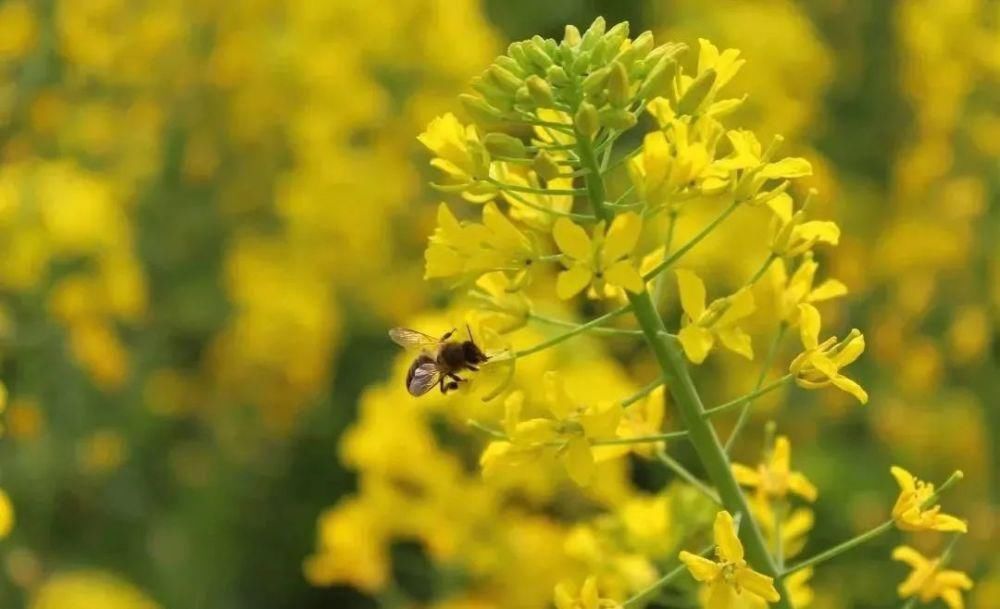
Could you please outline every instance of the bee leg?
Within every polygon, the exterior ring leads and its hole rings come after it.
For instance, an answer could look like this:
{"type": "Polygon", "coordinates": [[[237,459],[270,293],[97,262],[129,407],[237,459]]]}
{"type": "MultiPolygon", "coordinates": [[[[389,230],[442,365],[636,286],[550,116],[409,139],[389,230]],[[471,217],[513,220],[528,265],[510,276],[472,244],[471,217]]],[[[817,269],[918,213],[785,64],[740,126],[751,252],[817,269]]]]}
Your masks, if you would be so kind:
{"type": "Polygon", "coordinates": [[[456,330],[454,327],[453,329],[447,332],[441,337],[440,341],[443,342],[447,340],[453,335],[456,330]]]}
{"type": "Polygon", "coordinates": [[[480,370],[477,366],[469,364],[466,364],[466,368],[471,371],[477,372],[480,370]]]}
{"type": "Polygon", "coordinates": [[[438,382],[440,390],[442,394],[446,394],[447,393],[446,388],[444,382],[444,377],[441,377],[438,382]]]}
{"type": "Polygon", "coordinates": [[[467,379],[461,377],[454,373],[448,373],[447,376],[451,379],[453,380],[453,385],[454,383],[457,387],[457,384],[463,382],[467,382],[467,379]]]}
{"type": "Polygon", "coordinates": [[[447,390],[456,390],[459,388],[459,384],[455,381],[451,381],[446,385],[447,390]]]}

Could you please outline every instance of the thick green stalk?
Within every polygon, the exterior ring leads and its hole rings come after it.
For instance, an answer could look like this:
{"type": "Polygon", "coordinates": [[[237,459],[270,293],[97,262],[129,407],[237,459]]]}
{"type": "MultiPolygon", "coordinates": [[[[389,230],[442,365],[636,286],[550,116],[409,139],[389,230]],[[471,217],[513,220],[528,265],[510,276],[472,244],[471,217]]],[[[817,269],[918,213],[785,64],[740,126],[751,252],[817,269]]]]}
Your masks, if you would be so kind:
{"type": "MultiPolygon", "coordinates": [[[[710,422],[704,418],[704,407],[688,370],[683,352],[675,338],[664,335],[666,329],[648,292],[644,290],[639,294],[628,293],[628,297],[639,325],[660,367],[663,378],[670,390],[693,445],[710,479],[716,488],[723,505],[734,517],[743,517],[740,532],[748,560],[753,568],[773,578],[781,598],[775,605],[781,609],[793,609],[788,593],[769,552],[763,534],[751,514],[747,502],[732,473],[728,457],[710,422]]],[[[610,223],[612,215],[604,205],[605,189],[591,140],[582,134],[576,133],[577,150],[582,166],[592,170],[585,178],[588,195],[597,217],[610,223]]]]}

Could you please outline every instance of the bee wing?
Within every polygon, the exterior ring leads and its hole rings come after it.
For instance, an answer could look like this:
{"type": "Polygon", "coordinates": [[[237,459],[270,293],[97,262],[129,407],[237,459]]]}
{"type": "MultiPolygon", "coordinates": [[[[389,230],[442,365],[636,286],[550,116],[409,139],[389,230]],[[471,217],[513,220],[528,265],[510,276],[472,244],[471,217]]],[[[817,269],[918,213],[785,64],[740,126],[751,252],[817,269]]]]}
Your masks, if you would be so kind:
{"type": "Polygon", "coordinates": [[[405,348],[415,348],[430,349],[436,347],[440,341],[436,338],[415,330],[400,327],[396,327],[389,330],[388,334],[392,341],[405,348]]]}
{"type": "Polygon", "coordinates": [[[442,372],[434,362],[427,362],[419,366],[415,369],[407,387],[410,394],[416,397],[424,394],[434,387],[439,382],[442,372]]]}

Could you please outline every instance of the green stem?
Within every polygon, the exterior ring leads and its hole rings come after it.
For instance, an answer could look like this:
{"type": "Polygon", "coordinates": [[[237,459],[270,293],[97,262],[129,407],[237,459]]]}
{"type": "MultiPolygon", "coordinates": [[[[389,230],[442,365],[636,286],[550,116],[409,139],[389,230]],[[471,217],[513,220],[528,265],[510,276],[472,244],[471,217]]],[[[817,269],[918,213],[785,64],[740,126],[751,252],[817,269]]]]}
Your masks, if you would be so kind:
{"type": "Polygon", "coordinates": [[[813,566],[826,561],[852,549],[892,529],[894,525],[894,520],[890,519],[870,530],[816,555],[800,562],[788,568],[781,573],[780,577],[785,578],[789,575],[805,568],[813,566]]]}
{"type": "Polygon", "coordinates": [[[782,386],[794,378],[792,374],[788,374],[780,378],[741,397],[736,399],[703,411],[702,416],[708,418],[717,414],[749,402],[758,397],[776,389],[782,386]]]}
{"type": "MultiPolygon", "coordinates": [[[[662,303],[666,282],[666,274],[660,274],[653,280],[653,301],[658,311],[662,303]]],[[[669,256],[672,245],[676,225],[676,221],[678,213],[672,209],[669,213],[667,233],[664,246],[664,257],[669,256]]]]}
{"type": "MultiPolygon", "coordinates": [[[[787,329],[787,325],[782,322],[779,326],[777,333],[771,343],[755,385],[754,391],[759,390],[763,383],[777,354],[780,343],[787,329]]],[[[745,401],[741,409],[738,417],[730,434],[725,443],[725,450],[729,453],[736,439],[742,430],[748,418],[753,399],[745,401]]]]}
{"type": "MultiPolygon", "coordinates": [[[[747,501],[734,477],[726,454],[713,427],[703,416],[704,409],[699,395],[688,370],[684,354],[676,338],[662,335],[666,329],[647,291],[636,294],[627,292],[634,314],[660,367],[664,382],[669,388],[689,434],[690,439],[707,473],[717,490],[723,505],[734,517],[742,517],[746,524],[740,530],[749,563],[758,571],[775,578],[778,573],[759,527],[752,517],[747,501]]],[[[604,205],[605,189],[590,139],[578,133],[576,138],[578,154],[583,167],[594,170],[585,179],[589,197],[596,216],[611,223],[612,215],[604,205]]],[[[651,278],[664,269],[706,235],[736,208],[738,203],[734,202],[702,232],[645,278],[651,278]]],[[[776,605],[780,609],[792,609],[788,593],[781,581],[775,581],[781,598],[776,605]]]]}
{"type": "Polygon", "coordinates": [[[772,252],[765,260],[759,268],[751,278],[748,283],[749,286],[752,286],[760,279],[770,266],[773,261],[777,259],[777,255],[772,252]]]}
{"type": "MultiPolygon", "coordinates": [[[[544,324],[570,328],[576,328],[579,324],[575,322],[550,317],[531,312],[533,313],[529,313],[529,318],[544,324]]],[[[624,336],[642,336],[641,330],[633,330],[605,327],[591,327],[587,331],[597,334],[624,336]]]]}
{"type": "Polygon", "coordinates": [[[634,394],[622,400],[621,405],[623,408],[627,408],[633,404],[639,401],[654,391],[663,384],[662,378],[658,378],[645,386],[634,394]]]}
{"type": "MultiPolygon", "coordinates": [[[[677,251],[647,273],[645,274],[644,279],[648,281],[668,268],[702,240],[729,216],[740,205],[740,201],[734,201],[714,219],[697,234],[677,250],[677,251]]],[[[580,159],[585,163],[584,159],[580,159]]]]}
{"type": "Polygon", "coordinates": [[[493,178],[486,178],[486,181],[505,191],[544,195],[572,195],[574,196],[586,194],[586,191],[582,189],[547,189],[530,187],[502,182],[493,178]]]}
{"type": "Polygon", "coordinates": [[[567,217],[579,222],[586,222],[591,223],[596,222],[596,218],[590,214],[584,214],[571,212],[567,212],[546,207],[528,200],[515,192],[506,192],[505,195],[515,200],[519,204],[532,209],[555,216],[560,216],[567,217]]]}
{"type": "Polygon", "coordinates": [[[646,436],[640,436],[621,438],[617,438],[602,440],[595,440],[590,443],[595,446],[636,444],[660,442],[687,437],[688,433],[685,431],[678,431],[646,436]]]}
{"type": "MultiPolygon", "coordinates": [[[[682,563],[644,589],[633,595],[622,604],[623,609],[630,609],[637,606],[647,600],[660,589],[674,581],[678,577],[686,570],[686,566],[682,563]]],[[[702,556],[706,556],[712,553],[715,548],[714,544],[697,553],[702,556]]]]}
{"type": "Polygon", "coordinates": [[[721,505],[721,501],[717,493],[694,475],[680,463],[674,459],[664,450],[657,451],[657,458],[667,467],[717,505],[721,505]]]}
{"type": "Polygon", "coordinates": [[[518,351],[511,355],[495,357],[489,361],[490,364],[501,363],[512,359],[524,357],[547,349],[579,334],[601,325],[611,319],[628,311],[632,305],[624,305],[624,306],[593,319],[590,321],[580,325],[565,333],[560,334],[524,350],[518,351]]]}

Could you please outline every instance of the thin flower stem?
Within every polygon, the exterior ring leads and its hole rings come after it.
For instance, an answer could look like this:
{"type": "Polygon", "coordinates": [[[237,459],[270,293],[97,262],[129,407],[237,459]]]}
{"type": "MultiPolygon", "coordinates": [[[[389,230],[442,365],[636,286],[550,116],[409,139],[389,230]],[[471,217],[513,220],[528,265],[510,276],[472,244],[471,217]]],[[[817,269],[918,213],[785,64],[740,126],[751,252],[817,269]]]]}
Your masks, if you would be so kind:
{"type": "MultiPolygon", "coordinates": [[[[625,601],[622,605],[622,609],[630,609],[638,606],[649,599],[655,593],[678,578],[685,571],[686,566],[682,563],[670,571],[658,580],[654,582],[625,601]]],[[[707,547],[697,554],[701,556],[706,556],[712,553],[715,548],[714,544],[707,547]]]]}
{"type": "Polygon", "coordinates": [[[760,279],[770,266],[774,260],[776,260],[778,256],[772,252],[769,255],[748,282],[748,286],[753,286],[760,279]]]}
{"type": "MultiPolygon", "coordinates": [[[[759,390],[763,383],[777,354],[781,342],[787,329],[787,324],[782,322],[779,327],[772,341],[757,379],[754,391],[759,390]]],[[[753,398],[744,402],[739,415],[730,434],[725,443],[725,450],[729,453],[736,439],[739,435],[748,419],[748,416],[753,403],[753,398]]]]}
{"type": "Polygon", "coordinates": [[[485,180],[506,191],[518,192],[531,194],[550,195],[571,195],[576,196],[586,194],[586,190],[582,189],[548,189],[529,187],[506,183],[500,181],[491,177],[485,180]]]}
{"type": "Polygon", "coordinates": [[[639,401],[654,391],[663,384],[662,378],[658,378],[645,386],[634,394],[622,400],[620,405],[624,408],[626,408],[639,401]]]}
{"type": "MultiPolygon", "coordinates": [[[[638,294],[628,293],[632,310],[659,365],[665,384],[670,388],[673,400],[689,433],[689,437],[725,509],[735,517],[743,517],[745,524],[740,530],[748,562],[758,571],[775,578],[779,572],[769,552],[761,530],[752,517],[747,500],[735,479],[727,456],[710,422],[703,418],[704,408],[687,366],[686,359],[676,338],[661,335],[666,329],[648,292],[644,291],[638,294]]],[[[595,170],[585,178],[589,199],[597,217],[610,222],[613,215],[604,205],[606,199],[603,177],[599,171],[591,140],[582,133],[576,133],[577,155],[583,166],[595,170]]],[[[702,232],[646,277],[647,281],[666,268],[704,237],[737,207],[738,203],[734,202],[702,232]]],[[[775,581],[780,598],[775,605],[778,609],[793,609],[787,589],[781,581],[775,581]]]]}
{"type": "Polygon", "coordinates": [[[728,217],[736,208],[740,206],[740,201],[734,201],[697,234],[666,259],[644,275],[644,280],[648,280],[656,276],[668,268],[687,253],[691,249],[701,241],[728,217]]]}
{"type": "MultiPolygon", "coordinates": [[[[587,332],[607,335],[630,336],[642,336],[641,330],[633,330],[605,327],[590,327],[587,332]]],[[[529,313],[529,318],[544,324],[571,328],[575,328],[579,325],[575,322],[550,317],[531,312],[533,313],[529,313]]]]}
{"type": "Polygon", "coordinates": [[[742,405],[747,402],[751,401],[758,397],[776,389],[782,386],[794,378],[792,374],[788,374],[780,378],[741,397],[725,403],[705,410],[702,416],[708,418],[717,414],[742,405]]]}
{"type": "Polygon", "coordinates": [[[498,430],[473,419],[466,420],[468,426],[483,432],[492,437],[503,440],[508,440],[506,434],[498,430]]]}
{"type": "Polygon", "coordinates": [[[515,192],[510,191],[504,194],[509,196],[520,204],[535,210],[555,216],[560,216],[567,217],[580,222],[595,222],[598,220],[593,215],[570,212],[566,212],[545,207],[536,203],[530,201],[515,192]]]}
{"type": "Polygon", "coordinates": [[[595,446],[616,445],[623,445],[649,443],[661,442],[676,439],[683,438],[688,435],[686,431],[677,431],[654,435],[607,439],[605,440],[595,440],[590,443],[595,446]]]}
{"type": "Polygon", "coordinates": [[[505,357],[501,356],[495,357],[488,362],[492,364],[508,361],[514,358],[521,358],[547,349],[579,334],[601,325],[607,321],[624,313],[632,309],[630,304],[621,307],[598,317],[578,326],[567,332],[553,337],[538,344],[505,357]]]}
{"type": "Polygon", "coordinates": [[[785,561],[782,534],[782,526],[787,510],[787,502],[781,501],[779,505],[773,511],[773,525],[775,546],[774,549],[774,557],[779,570],[783,570],[785,566],[785,561]]]}
{"type": "Polygon", "coordinates": [[[805,568],[819,564],[846,552],[868,541],[877,537],[893,528],[894,524],[894,520],[892,518],[870,530],[816,555],[800,562],[786,569],[781,573],[780,577],[785,578],[790,575],[805,568]]]}
{"type": "Polygon", "coordinates": [[[551,128],[569,134],[573,134],[572,124],[548,121],[532,118],[529,116],[507,116],[503,119],[512,122],[517,122],[542,127],[551,128]]]}
{"type": "Polygon", "coordinates": [[[605,206],[618,207],[632,206],[637,205],[644,205],[644,203],[640,202],[632,204],[623,204],[622,201],[635,190],[634,184],[628,187],[614,202],[605,202],[605,206]]]}
{"type": "MultiPolygon", "coordinates": [[[[667,233],[664,245],[664,257],[669,256],[675,231],[678,212],[674,210],[671,210],[668,217],[667,233]]],[[[653,301],[658,311],[663,301],[663,296],[666,284],[666,274],[659,274],[653,281],[653,301]]]]}
{"type": "Polygon", "coordinates": [[[697,490],[717,505],[721,505],[721,500],[716,492],[699,479],[680,463],[674,459],[664,450],[657,451],[657,458],[667,467],[680,477],[690,484],[697,490]]]}

